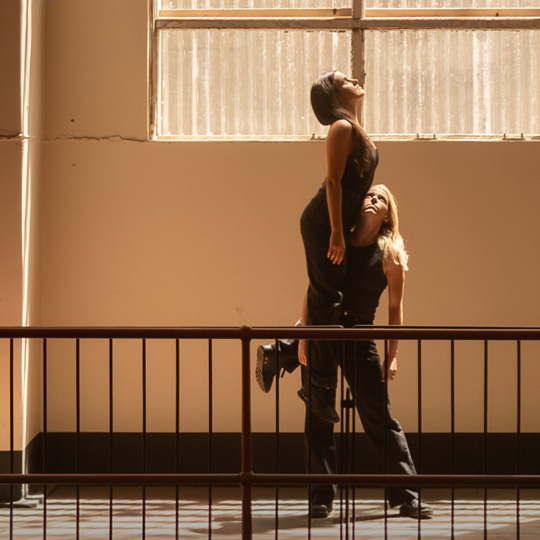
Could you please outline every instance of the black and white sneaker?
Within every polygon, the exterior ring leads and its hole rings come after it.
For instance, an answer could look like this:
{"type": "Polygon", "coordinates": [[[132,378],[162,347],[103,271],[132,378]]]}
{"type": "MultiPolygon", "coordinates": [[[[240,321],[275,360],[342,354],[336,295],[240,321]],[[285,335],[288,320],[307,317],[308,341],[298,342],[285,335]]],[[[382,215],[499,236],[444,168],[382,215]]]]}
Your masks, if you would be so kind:
{"type": "Polygon", "coordinates": [[[400,506],[400,516],[413,518],[414,519],[428,519],[432,518],[433,514],[433,510],[431,506],[420,499],[416,498],[411,501],[404,503],[400,506]]]}
{"type": "Polygon", "coordinates": [[[259,386],[263,392],[268,393],[271,389],[274,378],[276,374],[276,359],[275,344],[269,345],[262,345],[257,348],[256,379],[259,386]]]}
{"type": "Polygon", "coordinates": [[[320,504],[312,504],[310,511],[310,517],[313,519],[319,519],[328,517],[332,511],[332,504],[328,505],[320,504]]]}

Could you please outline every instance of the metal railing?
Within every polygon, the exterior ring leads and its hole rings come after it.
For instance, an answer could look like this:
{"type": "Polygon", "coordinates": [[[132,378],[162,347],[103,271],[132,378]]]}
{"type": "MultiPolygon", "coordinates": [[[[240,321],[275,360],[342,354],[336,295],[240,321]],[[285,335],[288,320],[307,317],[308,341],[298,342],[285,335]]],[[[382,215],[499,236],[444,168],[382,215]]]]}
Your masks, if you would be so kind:
{"type": "MultiPolygon", "coordinates": [[[[453,384],[454,341],[480,341],[484,343],[484,435],[487,434],[487,389],[488,345],[489,341],[510,341],[516,343],[518,380],[517,428],[518,460],[521,428],[521,342],[526,341],[540,341],[540,328],[460,327],[369,327],[349,329],[339,328],[291,327],[231,327],[183,328],[128,327],[118,328],[92,327],[0,327],[0,341],[9,341],[9,385],[10,407],[9,432],[10,472],[0,474],[0,485],[12,485],[9,505],[13,516],[13,485],[102,485],[111,486],[132,485],[143,486],[166,485],[239,485],[242,489],[242,539],[250,539],[253,532],[252,516],[253,486],[272,485],[278,486],[326,483],[361,486],[415,485],[420,486],[448,486],[453,489],[458,486],[511,486],[519,489],[523,487],[540,487],[540,475],[520,474],[518,462],[515,474],[428,474],[406,475],[384,474],[343,474],[329,475],[311,474],[259,473],[253,471],[253,455],[251,389],[253,377],[250,348],[253,340],[299,339],[362,340],[368,339],[381,340],[399,339],[418,342],[419,374],[418,396],[419,434],[422,425],[421,380],[421,346],[423,341],[442,340],[450,342],[452,362],[452,436],[454,431],[455,390],[453,384]],[[242,410],[241,427],[241,467],[237,473],[186,473],[156,474],[144,472],[135,474],[112,473],[112,445],[113,423],[112,408],[113,342],[124,339],[141,340],[143,365],[143,469],[146,444],[146,410],[145,345],[147,340],[175,340],[178,370],[178,342],[184,340],[235,340],[241,343],[242,410]],[[43,453],[46,453],[47,421],[47,339],[76,340],[77,409],[76,413],[77,455],[79,451],[80,419],[80,398],[79,339],[104,339],[109,341],[109,397],[111,466],[108,474],[80,474],[78,459],[75,474],[47,473],[45,455],[43,455],[43,473],[15,473],[14,457],[14,340],[43,340],[43,453]]],[[[177,402],[176,431],[178,435],[178,413],[179,391],[177,370],[176,398],[177,402]]],[[[46,511],[47,490],[44,489],[44,515],[46,511]]],[[[110,535],[112,539],[112,520],[110,535]]]]}

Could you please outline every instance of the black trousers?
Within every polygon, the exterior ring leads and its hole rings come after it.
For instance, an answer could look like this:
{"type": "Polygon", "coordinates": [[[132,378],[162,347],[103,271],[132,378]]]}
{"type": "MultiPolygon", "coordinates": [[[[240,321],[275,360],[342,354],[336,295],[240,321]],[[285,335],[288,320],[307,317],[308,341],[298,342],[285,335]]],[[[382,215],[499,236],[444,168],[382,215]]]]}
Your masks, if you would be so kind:
{"type": "MultiPolygon", "coordinates": [[[[305,209],[301,217],[301,232],[304,245],[309,283],[307,295],[308,318],[305,325],[340,325],[343,306],[343,290],[345,282],[345,274],[346,260],[338,265],[333,264],[327,257],[331,232],[325,187],[323,186],[305,209]]],[[[335,342],[315,340],[310,342],[310,365],[311,383],[317,386],[329,388],[337,388],[337,351],[335,342]]],[[[355,193],[343,190],[342,207],[343,230],[346,234],[354,223],[362,197],[355,193]]]]}
{"type": "MultiPolygon", "coordinates": [[[[385,387],[385,383],[381,382],[382,374],[380,359],[374,341],[348,341],[340,345],[345,349],[341,363],[344,376],[349,386],[365,432],[373,446],[381,469],[392,474],[417,474],[410,453],[405,435],[398,421],[390,416],[390,404],[385,387]]],[[[306,471],[313,473],[329,474],[337,472],[334,424],[327,423],[306,409],[305,435],[306,461],[306,471]]],[[[311,491],[312,504],[331,504],[336,494],[336,485],[313,484],[311,491]]],[[[388,490],[389,503],[392,507],[412,500],[419,495],[407,486],[390,486],[388,490]]],[[[307,369],[302,366],[303,378],[306,378],[307,369]]]]}

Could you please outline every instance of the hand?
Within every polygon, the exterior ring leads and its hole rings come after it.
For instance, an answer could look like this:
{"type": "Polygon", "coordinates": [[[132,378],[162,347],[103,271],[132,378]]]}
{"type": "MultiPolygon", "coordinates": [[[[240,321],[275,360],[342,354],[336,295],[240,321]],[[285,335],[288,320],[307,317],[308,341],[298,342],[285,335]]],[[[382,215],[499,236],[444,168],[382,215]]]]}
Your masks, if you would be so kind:
{"type": "Polygon", "coordinates": [[[302,365],[307,366],[307,340],[303,339],[300,339],[298,345],[298,357],[299,361],[302,365]]]}
{"type": "Polygon", "coordinates": [[[383,363],[383,366],[381,382],[385,382],[386,378],[385,377],[386,374],[388,377],[388,381],[390,382],[394,381],[395,377],[396,377],[398,368],[397,363],[397,357],[393,357],[388,365],[387,369],[385,363],[383,363]]]}
{"type": "Polygon", "coordinates": [[[334,231],[331,233],[329,249],[327,255],[333,264],[339,264],[343,261],[345,253],[345,242],[344,237],[342,231],[334,231]]]}

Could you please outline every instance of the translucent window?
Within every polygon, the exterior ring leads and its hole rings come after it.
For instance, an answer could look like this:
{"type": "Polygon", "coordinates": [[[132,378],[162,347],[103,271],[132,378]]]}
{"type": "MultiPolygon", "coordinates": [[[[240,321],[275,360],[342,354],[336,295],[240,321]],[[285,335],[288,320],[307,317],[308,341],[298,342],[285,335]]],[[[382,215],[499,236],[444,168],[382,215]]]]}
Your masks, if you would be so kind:
{"type": "Polygon", "coordinates": [[[305,31],[235,30],[162,30],[160,34],[160,86],[158,94],[158,114],[157,123],[159,136],[225,137],[294,137],[326,134],[326,130],[316,120],[311,110],[309,95],[310,88],[317,75],[331,69],[350,70],[350,32],[305,31]]]}
{"type": "Polygon", "coordinates": [[[366,73],[365,124],[369,133],[412,134],[420,133],[489,135],[516,134],[538,134],[540,130],[540,62],[538,52],[540,48],[540,31],[456,31],[416,31],[366,32],[366,73]]]}
{"type": "Polygon", "coordinates": [[[365,4],[366,8],[422,8],[426,9],[457,8],[463,9],[470,8],[476,9],[485,8],[504,8],[508,9],[513,8],[536,8],[540,7],[540,0],[366,0],[365,4]]]}
{"type": "Polygon", "coordinates": [[[334,8],[351,7],[351,0],[247,0],[161,0],[161,9],[233,9],[237,8],[242,9],[256,8],[269,10],[277,8],[284,9],[313,8],[334,8]]]}
{"type": "Polygon", "coordinates": [[[152,136],[160,138],[301,138],[326,135],[326,128],[318,124],[311,110],[309,96],[310,85],[321,72],[338,69],[362,79],[364,70],[366,94],[360,114],[369,133],[381,135],[499,136],[540,134],[540,111],[539,100],[540,0],[365,0],[366,20],[352,17],[353,0],[154,0],[157,7],[153,48],[156,54],[152,68],[157,80],[152,93],[152,136]],[[338,13],[328,8],[345,8],[338,13]]]}

